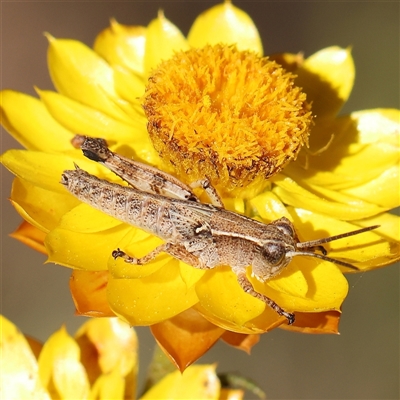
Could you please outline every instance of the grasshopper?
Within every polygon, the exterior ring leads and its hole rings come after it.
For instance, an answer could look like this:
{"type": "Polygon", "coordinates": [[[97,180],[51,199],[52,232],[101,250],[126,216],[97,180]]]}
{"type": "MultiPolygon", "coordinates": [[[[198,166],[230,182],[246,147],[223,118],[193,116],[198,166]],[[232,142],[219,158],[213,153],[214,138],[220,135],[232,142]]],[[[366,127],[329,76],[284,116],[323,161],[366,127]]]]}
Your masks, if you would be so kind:
{"type": "Polygon", "coordinates": [[[130,186],[123,186],[100,179],[75,166],[75,170],[67,170],[63,172],[61,182],[77,198],[111,216],[160,237],[166,242],[141,258],[135,258],[118,248],[111,253],[114,258],[120,257],[128,263],[142,265],[148,263],[162,251],[198,269],[211,269],[221,265],[229,265],[237,277],[238,283],[245,292],[264,302],[281,316],[286,317],[289,325],[295,321],[294,313],[287,312],[271,299],[255,290],[246,275],[247,266],[252,266],[252,275],[260,281],[264,282],[276,276],[289,264],[293,257],[300,256],[314,257],[353,269],[358,269],[346,262],[328,257],[322,244],[375,229],[380,225],[372,226],[341,234],[312,241],[300,242],[292,223],[285,217],[266,224],[225,209],[219,196],[207,179],[195,182],[189,186],[170,175],[153,167],[128,159],[111,151],[104,140],[86,137],[77,137],[84,156],[105,166],[127,182],[130,186]],[[210,198],[212,204],[201,203],[193,190],[197,187],[203,188],[210,198]]]}

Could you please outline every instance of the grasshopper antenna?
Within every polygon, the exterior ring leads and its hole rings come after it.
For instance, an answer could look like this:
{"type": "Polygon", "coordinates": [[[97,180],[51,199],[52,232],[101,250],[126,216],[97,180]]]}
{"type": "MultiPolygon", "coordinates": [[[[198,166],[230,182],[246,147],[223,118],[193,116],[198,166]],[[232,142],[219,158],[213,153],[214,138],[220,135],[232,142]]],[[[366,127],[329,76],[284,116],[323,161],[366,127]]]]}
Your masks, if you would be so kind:
{"type": "Polygon", "coordinates": [[[375,225],[356,230],[324,238],[311,241],[301,242],[297,243],[296,246],[298,250],[304,249],[304,251],[300,251],[290,252],[286,255],[290,257],[297,256],[308,256],[317,258],[339,265],[350,268],[354,270],[358,270],[358,268],[353,265],[349,263],[326,256],[327,252],[323,247],[322,244],[327,243],[338,240],[343,238],[360,234],[372,230],[377,229],[381,225],[375,225]],[[314,250],[320,250],[323,254],[315,253],[314,250]]]}

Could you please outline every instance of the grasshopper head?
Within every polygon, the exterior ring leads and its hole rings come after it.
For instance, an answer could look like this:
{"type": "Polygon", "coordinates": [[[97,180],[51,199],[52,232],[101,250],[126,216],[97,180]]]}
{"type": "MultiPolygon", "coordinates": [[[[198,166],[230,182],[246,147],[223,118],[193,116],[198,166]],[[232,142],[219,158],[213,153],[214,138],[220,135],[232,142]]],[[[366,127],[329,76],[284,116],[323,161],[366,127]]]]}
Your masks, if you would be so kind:
{"type": "Polygon", "coordinates": [[[289,264],[293,257],[298,256],[305,256],[317,258],[354,270],[358,270],[358,268],[347,262],[326,256],[327,252],[322,245],[336,240],[360,234],[378,228],[379,224],[344,233],[311,241],[300,242],[298,238],[293,225],[287,218],[283,217],[267,225],[265,238],[263,239],[263,243],[260,247],[261,261],[260,258],[253,264],[253,275],[259,280],[263,282],[277,275],[289,264]]]}
{"type": "Polygon", "coordinates": [[[257,262],[253,262],[252,274],[259,280],[263,282],[277,275],[289,264],[296,249],[297,236],[293,225],[287,218],[283,217],[267,225],[265,237],[262,241],[263,245],[259,247],[260,255],[257,262]]]}

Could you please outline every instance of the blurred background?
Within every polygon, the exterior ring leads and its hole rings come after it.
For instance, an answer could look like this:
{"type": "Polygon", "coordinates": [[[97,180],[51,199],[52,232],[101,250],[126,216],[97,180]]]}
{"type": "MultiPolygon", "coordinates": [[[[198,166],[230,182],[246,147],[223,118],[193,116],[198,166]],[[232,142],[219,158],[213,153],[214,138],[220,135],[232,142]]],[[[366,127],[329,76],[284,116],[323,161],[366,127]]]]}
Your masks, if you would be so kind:
{"type": "MultiPolygon", "coordinates": [[[[264,335],[251,356],[222,344],[217,344],[200,362],[218,362],[218,372],[239,372],[257,381],[270,399],[399,399],[399,265],[380,270],[349,276],[350,292],[344,304],[339,336],[295,334],[278,329],[264,335]]],[[[306,56],[330,45],[351,46],[356,65],[356,80],[353,92],[342,113],[377,107],[399,107],[399,2],[372,2],[234,1],[235,5],[246,11],[254,20],[262,37],[265,54],[280,52],[304,52],[306,56]]],[[[33,84],[44,90],[53,88],[47,72],[46,59],[47,41],[42,32],[48,32],[57,37],[77,39],[91,46],[97,33],[108,25],[111,16],[124,24],[146,25],[156,16],[159,9],[186,34],[197,15],[218,2],[214,1],[87,1],[83,2],[69,1],[46,2],[26,1],[8,1],[1,4],[2,21],[1,32],[1,84],[3,89],[8,88],[35,95],[33,84]]],[[[67,268],[44,263],[46,258],[7,236],[20,224],[21,219],[7,200],[12,182],[12,175],[1,166],[1,287],[2,313],[26,333],[43,341],[65,322],[71,335],[85,319],[74,315],[74,307],[69,294],[68,283],[70,272],[67,268]]],[[[140,343],[140,378],[142,382],[153,350],[154,341],[148,328],[138,328],[140,343]]],[[[1,151],[21,147],[3,130],[1,136],[1,151]]]]}

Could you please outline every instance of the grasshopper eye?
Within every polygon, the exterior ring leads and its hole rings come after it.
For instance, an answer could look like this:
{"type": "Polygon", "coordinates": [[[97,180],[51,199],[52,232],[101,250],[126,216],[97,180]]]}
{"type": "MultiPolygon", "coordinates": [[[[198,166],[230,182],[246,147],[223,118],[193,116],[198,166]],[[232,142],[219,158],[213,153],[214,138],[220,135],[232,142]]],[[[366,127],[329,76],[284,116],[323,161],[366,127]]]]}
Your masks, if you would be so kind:
{"type": "Polygon", "coordinates": [[[282,264],[286,257],[286,254],[285,247],[283,244],[276,242],[267,242],[263,247],[262,253],[267,262],[272,266],[282,264]]]}

